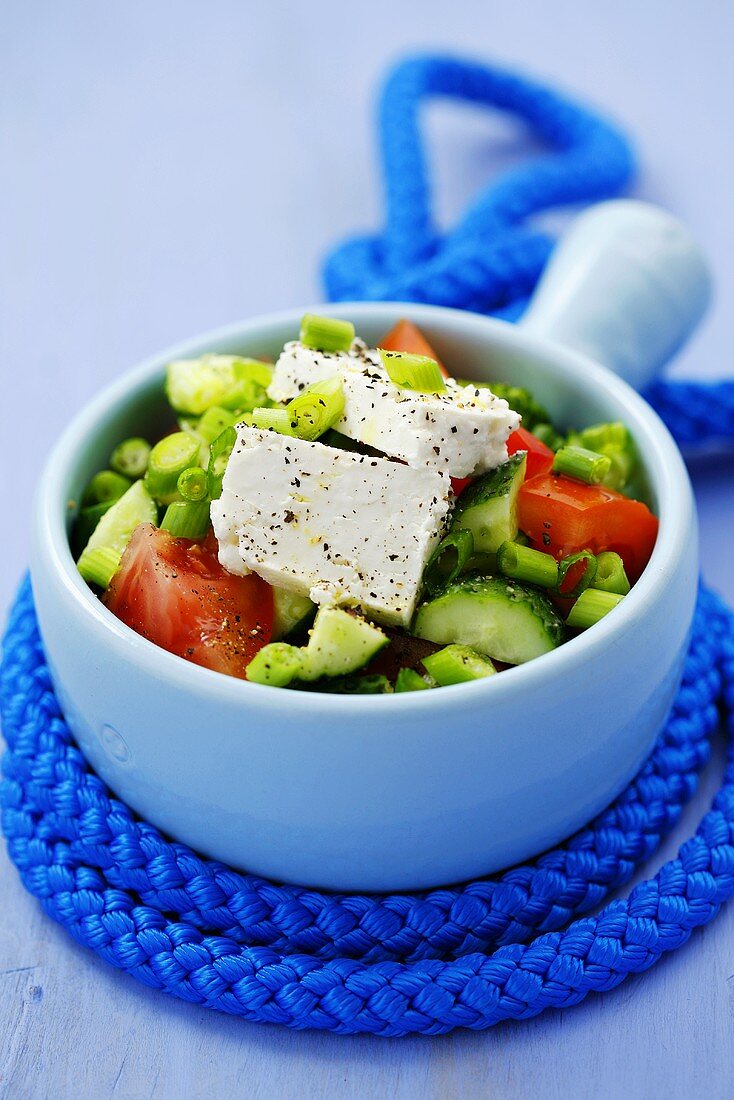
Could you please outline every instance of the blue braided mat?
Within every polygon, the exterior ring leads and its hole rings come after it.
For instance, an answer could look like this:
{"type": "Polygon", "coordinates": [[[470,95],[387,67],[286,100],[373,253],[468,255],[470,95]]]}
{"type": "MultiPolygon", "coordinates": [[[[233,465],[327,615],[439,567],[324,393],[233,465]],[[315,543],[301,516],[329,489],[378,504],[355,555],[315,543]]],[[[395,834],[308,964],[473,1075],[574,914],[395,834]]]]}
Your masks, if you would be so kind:
{"type": "MultiPolygon", "coordinates": [[[[53,690],[38,631],[30,586],[25,580],[12,610],[0,670],[0,716],[8,749],[3,760],[2,823],[11,856],[27,888],[76,939],[142,982],[183,999],[255,1020],[348,1033],[368,1032],[385,1036],[442,1033],[455,1027],[484,1028],[508,1018],[528,1018],[548,1007],[565,1007],[647,968],[711,919],[734,890],[734,754],[715,802],[696,834],[658,874],[594,915],[567,922],[598,907],[658,845],[677,820],[706,758],[721,702],[734,709],[734,617],[712,593],[701,589],[681,690],[653,754],[629,788],[594,822],[553,852],[494,878],[415,895],[343,896],[284,886],[233,871],[165,838],[111,795],[75,746],[53,690]]],[[[398,67],[385,85],[380,118],[389,214],[383,236],[348,242],[331,255],[325,270],[331,297],[408,298],[516,314],[542,268],[552,243],[521,221],[546,206],[613,195],[630,177],[632,162],[626,143],[609,125],[538,85],[506,73],[446,58],[417,58],[398,67]],[[416,119],[423,98],[441,93],[514,112],[557,151],[500,178],[480,196],[455,230],[441,236],[431,222],[427,174],[416,119]]],[[[734,438],[734,384],[660,383],[649,396],[682,444],[734,438]]]]}

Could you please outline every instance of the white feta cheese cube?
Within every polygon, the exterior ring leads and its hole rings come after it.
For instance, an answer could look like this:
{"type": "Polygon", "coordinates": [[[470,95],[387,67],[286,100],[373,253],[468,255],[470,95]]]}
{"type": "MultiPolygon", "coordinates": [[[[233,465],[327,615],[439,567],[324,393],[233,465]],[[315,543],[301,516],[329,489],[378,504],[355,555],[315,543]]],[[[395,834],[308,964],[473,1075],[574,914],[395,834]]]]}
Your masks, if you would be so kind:
{"type": "Polygon", "coordinates": [[[380,365],[379,354],[367,348],[361,340],[355,340],[349,352],[325,352],[310,348],[297,341],[286,343],[274,367],[268,395],[273,401],[286,402],[298,395],[308,385],[325,380],[354,367],[373,366],[376,370],[380,365]]]}
{"type": "Polygon", "coordinates": [[[436,394],[424,394],[398,387],[385,377],[363,370],[347,370],[342,375],[345,398],[345,410],[342,418],[334,427],[343,434],[417,467],[426,466],[440,470],[456,478],[472,477],[493,469],[507,460],[507,439],[520,422],[520,417],[510,409],[506,401],[495,397],[489,389],[447,382],[446,391],[436,394]]]}
{"type": "Polygon", "coordinates": [[[224,477],[222,496],[211,504],[211,517],[219,544],[219,558],[225,569],[239,573],[255,572],[270,583],[310,597],[316,603],[357,608],[377,622],[407,627],[412,617],[425,564],[444,532],[452,498],[449,478],[433,468],[415,468],[384,458],[374,458],[241,425],[224,477]]]}
{"type": "Polygon", "coordinates": [[[350,353],[329,354],[313,351],[295,342],[286,346],[276,365],[269,393],[273,400],[288,401],[307,385],[337,374],[341,378],[345,396],[345,408],[341,420],[335,424],[336,430],[356,441],[403,460],[412,466],[430,466],[458,478],[475,476],[495,468],[507,459],[507,438],[520,424],[520,416],[510,409],[506,401],[495,396],[488,387],[463,385],[447,379],[445,392],[425,394],[396,386],[387,376],[376,352],[355,341],[350,353]]]}

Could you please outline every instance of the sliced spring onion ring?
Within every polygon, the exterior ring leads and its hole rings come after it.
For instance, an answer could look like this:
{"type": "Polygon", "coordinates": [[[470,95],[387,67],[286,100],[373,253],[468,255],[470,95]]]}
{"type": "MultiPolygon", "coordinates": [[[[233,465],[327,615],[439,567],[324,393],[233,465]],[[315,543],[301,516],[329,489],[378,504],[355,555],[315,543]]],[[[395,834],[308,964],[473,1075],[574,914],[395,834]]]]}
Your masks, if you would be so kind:
{"type": "Polygon", "coordinates": [[[514,579],[546,588],[553,588],[558,584],[559,568],[555,559],[550,555],[513,541],[506,541],[497,549],[497,567],[501,573],[514,579]]]}
{"type": "Polygon", "coordinates": [[[201,502],[208,498],[209,483],[207,471],[200,467],[194,466],[186,469],[179,476],[177,484],[178,491],[185,502],[201,502]]]}
{"type": "Polygon", "coordinates": [[[110,466],[116,472],[132,479],[137,479],[143,477],[147,469],[151,448],[150,444],[142,437],[132,437],[121,442],[114,450],[110,458],[110,466]]]}
{"type": "Polygon", "coordinates": [[[627,577],[622,558],[616,553],[609,551],[604,551],[597,556],[597,573],[593,583],[595,589],[622,595],[626,595],[630,590],[630,583],[627,577]]]}
{"type": "Polygon", "coordinates": [[[93,476],[83,493],[82,502],[83,507],[104,503],[110,503],[117,500],[130,488],[131,482],[129,478],[111,470],[103,470],[93,476]]]}
{"type": "Polygon", "coordinates": [[[553,465],[553,473],[566,475],[589,484],[600,484],[610,471],[612,464],[611,458],[607,455],[598,453],[579,446],[571,445],[560,448],[556,453],[553,465]]]}
{"type": "Polygon", "coordinates": [[[444,586],[453,582],[464,570],[474,551],[474,542],[472,532],[467,529],[458,528],[443,539],[431,556],[424,571],[423,584],[429,595],[434,595],[444,586]]]}
{"type": "Polygon", "coordinates": [[[398,693],[429,689],[430,685],[424,676],[420,675],[417,671],[411,668],[401,668],[398,673],[394,687],[394,692],[398,693]]]}
{"type": "Polygon", "coordinates": [[[177,484],[180,474],[187,468],[198,464],[200,448],[200,440],[189,432],[175,432],[159,441],[151,451],[145,478],[146,487],[153,498],[163,504],[169,504],[177,498],[178,494],[177,484]]]}
{"type": "Polygon", "coordinates": [[[354,325],[350,322],[333,318],[312,314],[305,314],[301,321],[300,340],[303,345],[318,350],[326,352],[336,352],[349,350],[355,337],[354,325]]]}
{"type": "Polygon", "coordinates": [[[210,455],[208,467],[209,496],[211,500],[218,499],[222,493],[222,481],[231,453],[237,439],[237,430],[233,427],[228,427],[210,444],[210,455]]]}
{"type": "Polygon", "coordinates": [[[256,408],[251,415],[251,423],[253,427],[263,430],[271,430],[283,435],[295,436],[295,431],[290,414],[287,408],[256,408]]]}
{"type": "Polygon", "coordinates": [[[210,509],[208,500],[199,502],[179,501],[171,503],[167,508],[161,524],[161,529],[167,531],[173,536],[191,539],[197,539],[205,537],[208,531],[210,522],[209,513],[210,509]]]}
{"type": "Polygon", "coordinates": [[[424,393],[440,393],[445,391],[446,387],[439,365],[434,359],[425,356],[379,349],[382,363],[389,377],[398,387],[424,393]]]}
{"type": "Polygon", "coordinates": [[[561,596],[579,597],[583,592],[594,584],[598,569],[596,557],[589,550],[585,550],[562,559],[558,566],[558,579],[556,589],[561,596]]]}
{"type": "Polygon", "coordinates": [[[618,605],[624,597],[619,594],[602,591],[597,589],[589,588],[581,594],[572,607],[566,621],[568,626],[582,630],[591,627],[618,605]]]}
{"type": "Polygon", "coordinates": [[[99,547],[91,549],[85,549],[77,564],[78,571],[86,582],[96,585],[103,589],[107,588],[119,567],[122,555],[117,551],[108,547],[99,547]]]}
{"type": "Polygon", "coordinates": [[[312,441],[316,440],[340,420],[344,412],[345,400],[342,384],[336,376],[310,385],[289,402],[285,410],[289,416],[291,425],[296,435],[302,439],[312,441]]]}

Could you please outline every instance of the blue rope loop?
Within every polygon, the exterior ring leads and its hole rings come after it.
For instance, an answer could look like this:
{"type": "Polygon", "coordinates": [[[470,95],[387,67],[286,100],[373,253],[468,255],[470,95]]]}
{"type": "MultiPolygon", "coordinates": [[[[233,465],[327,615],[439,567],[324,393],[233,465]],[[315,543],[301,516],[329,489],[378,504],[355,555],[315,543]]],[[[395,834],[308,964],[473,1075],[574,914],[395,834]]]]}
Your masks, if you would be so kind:
{"type": "MultiPolygon", "coordinates": [[[[77,940],[141,982],[185,1000],[254,1020],[342,1033],[437,1034],[459,1027],[479,1029],[577,1003],[592,991],[608,990],[685,942],[693,929],[710,921],[734,889],[734,747],[721,789],[694,837],[653,877],[591,916],[612,890],[624,884],[676,823],[707,757],[720,703],[728,708],[728,730],[734,734],[734,617],[711,592],[701,589],[683,681],[671,715],[649,760],[627,790],[596,820],[554,851],[496,877],[420,894],[376,896],[322,894],[241,874],[165,838],[110,793],[73,742],[52,686],[38,631],[30,585],[24,581],[12,609],[0,671],[0,717],[6,742],[0,802],[8,849],[26,887],[77,940]]],[[[381,236],[347,242],[326,263],[327,284],[333,298],[405,299],[516,313],[544,266],[552,243],[524,220],[549,206],[610,196],[621,190],[633,169],[629,148],[615,130],[567,99],[511,74],[445,57],[419,57],[399,65],[385,86],[380,115],[387,202],[386,229],[381,236]],[[442,236],[433,223],[418,118],[424,98],[443,94],[513,112],[556,151],[504,175],[478,197],[457,226],[442,236]]],[[[734,439],[734,384],[657,383],[648,395],[682,445],[734,439]]]]}
{"type": "Polygon", "coordinates": [[[459,1026],[478,1029],[577,1003],[590,992],[611,988],[685,942],[694,928],[709,922],[734,890],[734,753],[718,796],[695,835],[655,877],[635,887],[629,897],[555,931],[572,913],[585,912],[628,876],[677,819],[708,751],[708,738],[717,724],[717,701],[734,706],[734,618],[713,594],[701,590],[682,687],[669,721],[650,760],[630,788],[590,826],[559,849],[497,878],[421,895],[354,897],[323,895],[235,873],[165,839],[111,796],[74,744],[53,691],[37,627],[30,585],[24,582],[11,614],[0,675],[0,712],[7,744],[2,791],[2,822],[11,857],[31,894],[81,943],[144,983],[183,999],[250,1019],[345,1033],[438,1034],[459,1026]]]}
{"type": "Polygon", "coordinates": [[[528,219],[551,207],[611,197],[620,193],[632,177],[634,162],[628,142],[615,128],[581,106],[539,84],[506,71],[445,56],[417,56],[398,65],[386,80],[379,108],[380,145],[385,183],[386,222],[382,235],[355,238],[343,243],[326,258],[324,275],[327,292],[333,300],[387,300],[427,302],[484,312],[500,310],[529,295],[552,250],[551,238],[526,223],[528,219]],[[427,161],[419,125],[420,111],[425,102],[437,96],[511,113],[553,151],[506,172],[479,193],[456,226],[442,236],[432,217],[427,161]]]}

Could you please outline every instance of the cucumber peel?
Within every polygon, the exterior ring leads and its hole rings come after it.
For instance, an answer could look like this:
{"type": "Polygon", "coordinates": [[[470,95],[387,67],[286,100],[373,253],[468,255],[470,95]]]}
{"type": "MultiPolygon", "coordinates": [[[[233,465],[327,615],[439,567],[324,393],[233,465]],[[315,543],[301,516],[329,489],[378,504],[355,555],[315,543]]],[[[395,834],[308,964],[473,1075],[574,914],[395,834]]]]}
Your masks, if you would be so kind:
{"type": "Polygon", "coordinates": [[[468,646],[489,657],[511,665],[521,664],[555,648],[565,640],[565,628],[562,620],[547,597],[537,590],[509,579],[491,576],[469,576],[447,586],[439,595],[425,602],[418,608],[413,629],[413,634],[440,644],[448,645],[453,643],[468,646]]]}
{"type": "Polygon", "coordinates": [[[494,554],[504,541],[514,539],[518,532],[517,511],[517,496],[525,477],[526,465],[526,452],[518,452],[497,468],[478,478],[465,489],[456,505],[452,530],[465,529],[471,532],[474,542],[474,552],[478,554],[494,554]]]}
{"type": "Polygon", "coordinates": [[[124,551],[134,531],[140,524],[157,523],[158,515],[157,507],[142,480],[138,480],[114,503],[104,512],[88,540],[84,551],[102,548],[113,550],[121,555],[124,551]]]}
{"type": "Polygon", "coordinates": [[[279,641],[291,633],[309,618],[315,610],[315,606],[308,597],[282,588],[273,587],[273,610],[274,614],[272,632],[273,641],[279,641]]]}
{"type": "Polygon", "coordinates": [[[321,607],[318,612],[306,646],[298,647],[277,641],[262,648],[247,667],[247,679],[254,682],[283,687],[295,680],[310,682],[326,677],[339,677],[346,676],[363,668],[390,640],[380,629],[354,613],[339,608],[321,607]]]}

